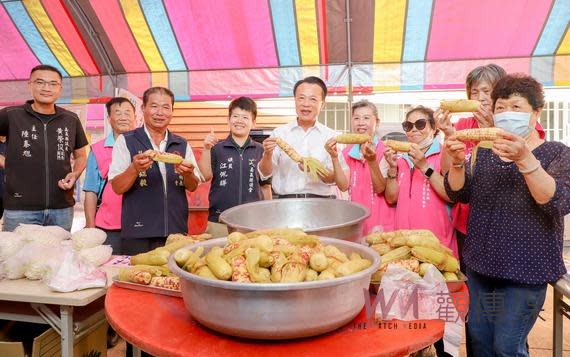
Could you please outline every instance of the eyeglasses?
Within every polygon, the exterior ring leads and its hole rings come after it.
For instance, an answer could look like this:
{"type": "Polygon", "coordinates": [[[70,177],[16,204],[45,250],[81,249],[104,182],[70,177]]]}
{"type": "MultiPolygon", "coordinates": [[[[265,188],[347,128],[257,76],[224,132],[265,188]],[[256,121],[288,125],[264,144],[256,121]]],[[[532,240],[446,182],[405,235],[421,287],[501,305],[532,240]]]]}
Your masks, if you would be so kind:
{"type": "Polygon", "coordinates": [[[404,121],[402,124],[402,127],[405,132],[408,132],[412,130],[414,126],[415,126],[417,130],[422,130],[426,127],[427,121],[426,119],[419,119],[414,123],[408,121],[404,121]]]}
{"type": "Polygon", "coordinates": [[[61,83],[56,81],[48,81],[40,80],[36,80],[32,82],[36,88],[42,88],[46,85],[50,88],[55,88],[61,85],[61,83]]]}

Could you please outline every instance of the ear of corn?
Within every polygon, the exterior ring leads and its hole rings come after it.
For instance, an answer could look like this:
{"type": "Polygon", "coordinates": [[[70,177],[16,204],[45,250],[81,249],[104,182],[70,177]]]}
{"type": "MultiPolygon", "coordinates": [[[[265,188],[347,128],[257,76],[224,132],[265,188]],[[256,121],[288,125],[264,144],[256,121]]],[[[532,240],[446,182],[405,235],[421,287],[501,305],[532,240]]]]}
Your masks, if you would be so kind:
{"type": "Polygon", "coordinates": [[[503,131],[499,128],[476,128],[474,129],[468,129],[460,130],[455,133],[456,138],[461,141],[493,141],[499,138],[499,134],[503,131]]]}
{"type": "Polygon", "coordinates": [[[377,244],[371,245],[371,248],[375,250],[379,255],[383,255],[387,253],[391,250],[391,247],[387,244],[383,243],[379,243],[377,244]]]}
{"type": "Polygon", "coordinates": [[[371,233],[365,237],[366,242],[370,245],[373,245],[382,243],[386,243],[386,241],[384,235],[381,233],[371,233]]]}
{"type": "Polygon", "coordinates": [[[324,253],[320,252],[321,253],[316,253],[311,256],[310,259],[310,267],[317,272],[321,272],[328,268],[328,262],[327,258],[324,253]]]}
{"type": "Polygon", "coordinates": [[[247,283],[252,283],[246,264],[246,258],[241,255],[234,258],[231,262],[232,272],[232,276],[231,280],[233,281],[247,283]]]}
{"type": "Polygon", "coordinates": [[[294,161],[300,164],[303,160],[300,154],[290,145],[282,139],[280,138],[276,138],[276,142],[280,149],[286,154],[294,161]]]}
{"type": "Polygon", "coordinates": [[[252,282],[270,282],[270,273],[268,269],[262,268],[259,267],[260,257],[260,252],[258,248],[249,248],[245,251],[246,257],[246,267],[249,274],[251,278],[252,282]]]}
{"type": "Polygon", "coordinates": [[[203,265],[194,273],[197,275],[206,278],[214,280],[218,280],[218,279],[213,273],[207,265],[203,265]]]}
{"type": "Polygon", "coordinates": [[[300,263],[296,262],[289,262],[283,266],[281,273],[281,282],[286,283],[296,282],[300,282],[305,280],[307,268],[305,264],[300,263]]]}
{"type": "Polygon", "coordinates": [[[405,236],[397,236],[391,239],[389,244],[390,248],[397,248],[403,246],[405,246],[407,242],[407,237],[405,236]]]}
{"type": "Polygon", "coordinates": [[[446,110],[450,112],[474,112],[478,110],[480,103],[479,101],[473,100],[459,99],[461,100],[447,100],[441,101],[440,106],[441,109],[446,110]]]}
{"type": "Polygon", "coordinates": [[[154,265],[158,266],[162,265],[167,264],[168,259],[168,255],[164,256],[164,254],[153,253],[153,251],[150,252],[142,253],[131,257],[130,262],[131,265],[154,265]]]}
{"type": "Polygon", "coordinates": [[[419,272],[418,270],[419,275],[423,277],[427,271],[428,266],[433,264],[429,263],[422,262],[419,266],[419,272]]]}
{"type": "Polygon", "coordinates": [[[152,278],[152,274],[147,271],[140,270],[135,268],[122,268],[119,270],[118,279],[121,281],[130,282],[140,284],[148,285],[152,278]]]}
{"type": "Polygon", "coordinates": [[[386,146],[390,147],[393,151],[400,152],[409,152],[412,146],[412,142],[407,142],[395,140],[389,140],[391,139],[384,141],[385,146],[386,146]]]}
{"type": "Polygon", "coordinates": [[[176,277],[172,277],[168,276],[166,277],[160,276],[162,277],[153,277],[148,285],[153,286],[160,288],[174,290],[180,290],[180,282],[179,277],[175,276],[176,277]]]}
{"type": "Polygon", "coordinates": [[[405,246],[401,246],[381,256],[382,267],[388,264],[393,261],[398,260],[407,259],[410,257],[410,253],[411,251],[409,247],[405,246]]]}
{"type": "Polygon", "coordinates": [[[284,152],[294,161],[298,163],[303,163],[305,174],[309,174],[312,180],[315,182],[318,180],[318,175],[326,176],[330,174],[326,168],[321,162],[316,159],[309,157],[304,158],[290,145],[286,142],[280,138],[276,138],[276,142],[280,149],[284,152]]]}
{"type": "Polygon", "coordinates": [[[306,273],[305,280],[306,281],[313,281],[317,280],[318,276],[318,274],[315,270],[309,269],[308,268],[306,273]]]}
{"type": "Polygon", "coordinates": [[[346,144],[363,144],[372,140],[372,139],[369,134],[348,133],[344,133],[346,134],[341,134],[336,137],[336,139],[337,143],[346,144]]]}
{"type": "Polygon", "coordinates": [[[363,270],[367,268],[371,265],[371,261],[367,259],[354,259],[347,262],[343,263],[336,267],[335,272],[335,276],[347,276],[358,272],[363,270]]]}
{"type": "Polygon", "coordinates": [[[318,280],[325,280],[334,279],[336,276],[333,269],[331,268],[329,269],[327,269],[320,273],[318,277],[318,280]]]}
{"type": "Polygon", "coordinates": [[[205,256],[208,266],[216,277],[221,280],[229,280],[232,275],[232,269],[228,262],[222,258],[223,250],[221,247],[214,247],[205,256]]]}
{"type": "Polygon", "coordinates": [[[144,152],[144,153],[154,161],[167,163],[172,164],[179,164],[183,162],[184,158],[181,156],[173,153],[161,152],[153,150],[148,150],[144,152]]]}
{"type": "Polygon", "coordinates": [[[457,272],[459,269],[459,263],[456,258],[452,256],[429,248],[423,247],[414,247],[411,251],[412,255],[422,262],[430,263],[436,266],[439,270],[449,272],[457,272]]]}
{"type": "Polygon", "coordinates": [[[455,281],[459,280],[457,274],[452,272],[445,272],[444,271],[443,276],[446,282],[447,281],[455,281]]]}
{"type": "Polygon", "coordinates": [[[334,246],[329,246],[331,245],[324,247],[324,252],[325,256],[336,259],[337,260],[341,262],[345,262],[349,260],[347,256],[336,247],[334,246]]]}

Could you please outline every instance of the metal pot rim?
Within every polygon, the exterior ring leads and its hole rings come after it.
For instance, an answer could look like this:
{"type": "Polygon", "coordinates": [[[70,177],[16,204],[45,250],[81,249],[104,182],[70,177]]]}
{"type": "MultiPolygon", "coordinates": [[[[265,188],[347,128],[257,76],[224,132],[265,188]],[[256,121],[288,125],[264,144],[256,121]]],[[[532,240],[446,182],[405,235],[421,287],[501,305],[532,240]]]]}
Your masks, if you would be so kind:
{"type": "MultiPolygon", "coordinates": [[[[249,206],[267,205],[275,201],[273,200],[263,200],[244,204],[230,208],[221,213],[219,217],[219,221],[231,227],[239,230],[252,231],[256,230],[257,228],[245,226],[231,222],[227,222],[227,216],[238,209],[244,209],[244,206],[249,206]]],[[[362,217],[333,225],[319,227],[319,228],[306,228],[301,227],[306,233],[310,233],[348,226],[363,221],[369,217],[371,213],[369,208],[359,203],[351,201],[344,201],[358,207],[362,209],[365,213],[362,217]]],[[[287,201],[292,202],[297,201],[301,202],[305,201],[328,203],[332,202],[330,198],[288,198],[286,199],[279,199],[279,201],[287,201]]],[[[343,201],[345,200],[338,200],[343,201]]]]}
{"type": "MultiPolygon", "coordinates": [[[[363,258],[372,259],[371,266],[357,273],[344,277],[338,277],[333,279],[309,282],[289,283],[244,283],[229,281],[215,280],[204,278],[186,271],[179,267],[174,260],[174,254],[170,255],[168,263],[169,269],[179,277],[201,285],[230,290],[265,291],[276,291],[299,290],[318,289],[333,286],[341,285],[347,282],[359,280],[367,275],[369,276],[378,269],[381,263],[380,257],[376,251],[371,248],[361,244],[356,243],[333,238],[320,237],[322,243],[334,245],[340,248],[347,247],[353,248],[360,253],[364,252],[368,257],[363,258]]],[[[201,246],[221,246],[226,243],[227,238],[218,238],[188,245],[179,249],[188,248],[194,250],[201,246]]]]}

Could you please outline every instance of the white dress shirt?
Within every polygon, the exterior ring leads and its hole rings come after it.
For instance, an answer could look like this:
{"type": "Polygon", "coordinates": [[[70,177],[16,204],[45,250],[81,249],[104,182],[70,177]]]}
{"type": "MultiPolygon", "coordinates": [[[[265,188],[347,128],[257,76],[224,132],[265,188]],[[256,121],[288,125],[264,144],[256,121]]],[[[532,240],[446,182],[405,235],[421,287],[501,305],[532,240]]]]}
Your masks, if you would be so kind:
{"type": "MultiPolygon", "coordinates": [[[[113,147],[112,156],[112,161],[109,169],[108,178],[109,181],[126,170],[132,162],[130,153],[123,135],[119,135],[113,147]]],[[[187,147],[185,155],[185,159],[192,163],[194,166],[194,173],[198,179],[202,177],[190,144],[187,144],[187,147]]],[[[168,139],[169,132],[167,131],[158,146],[154,143],[145,125],[144,130],[152,145],[153,149],[162,152],[166,151],[166,146],[168,139]]],[[[165,189],[166,187],[166,167],[164,162],[156,162],[153,164],[158,164],[159,170],[162,176],[165,189]]]]}
{"type": "MultiPolygon", "coordinates": [[[[311,178],[299,169],[298,164],[289,158],[290,157],[276,146],[272,156],[272,186],[275,193],[279,195],[303,193],[308,193],[325,196],[333,194],[331,184],[324,183],[320,179],[314,183],[311,178]]],[[[316,159],[323,163],[332,172],[332,161],[330,156],[324,147],[327,140],[338,135],[335,131],[320,123],[316,122],[315,125],[306,131],[295,120],[291,122],[275,129],[271,135],[282,139],[290,145],[303,157],[311,157],[316,159]]],[[[342,154],[339,152],[339,159],[343,171],[348,172],[349,168],[345,162],[342,154]]]]}

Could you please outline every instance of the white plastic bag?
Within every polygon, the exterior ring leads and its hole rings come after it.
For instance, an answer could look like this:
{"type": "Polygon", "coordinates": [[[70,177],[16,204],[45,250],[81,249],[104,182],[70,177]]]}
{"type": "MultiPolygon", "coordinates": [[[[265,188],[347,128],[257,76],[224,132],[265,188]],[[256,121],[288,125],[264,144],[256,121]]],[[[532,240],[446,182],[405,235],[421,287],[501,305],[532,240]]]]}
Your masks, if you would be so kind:
{"type": "Polygon", "coordinates": [[[81,261],[74,250],[69,246],[64,248],[64,254],[62,263],[47,285],[53,290],[61,292],[68,292],[90,288],[96,288],[105,287],[107,282],[106,273],[103,271],[94,267],[90,264],[86,264],[81,261]]]}
{"type": "Polygon", "coordinates": [[[21,235],[26,241],[30,242],[37,241],[41,241],[47,244],[58,244],[62,241],[71,238],[71,233],[62,228],[58,226],[45,226],[33,224],[19,224],[14,231],[16,233],[21,235]]]}
{"type": "Polygon", "coordinates": [[[433,265],[429,265],[423,278],[417,274],[394,264],[390,264],[382,278],[380,288],[378,293],[384,302],[376,304],[376,317],[381,320],[421,320],[440,319],[445,321],[444,350],[454,356],[458,356],[464,328],[464,323],[458,312],[442,275],[433,265]]]}

